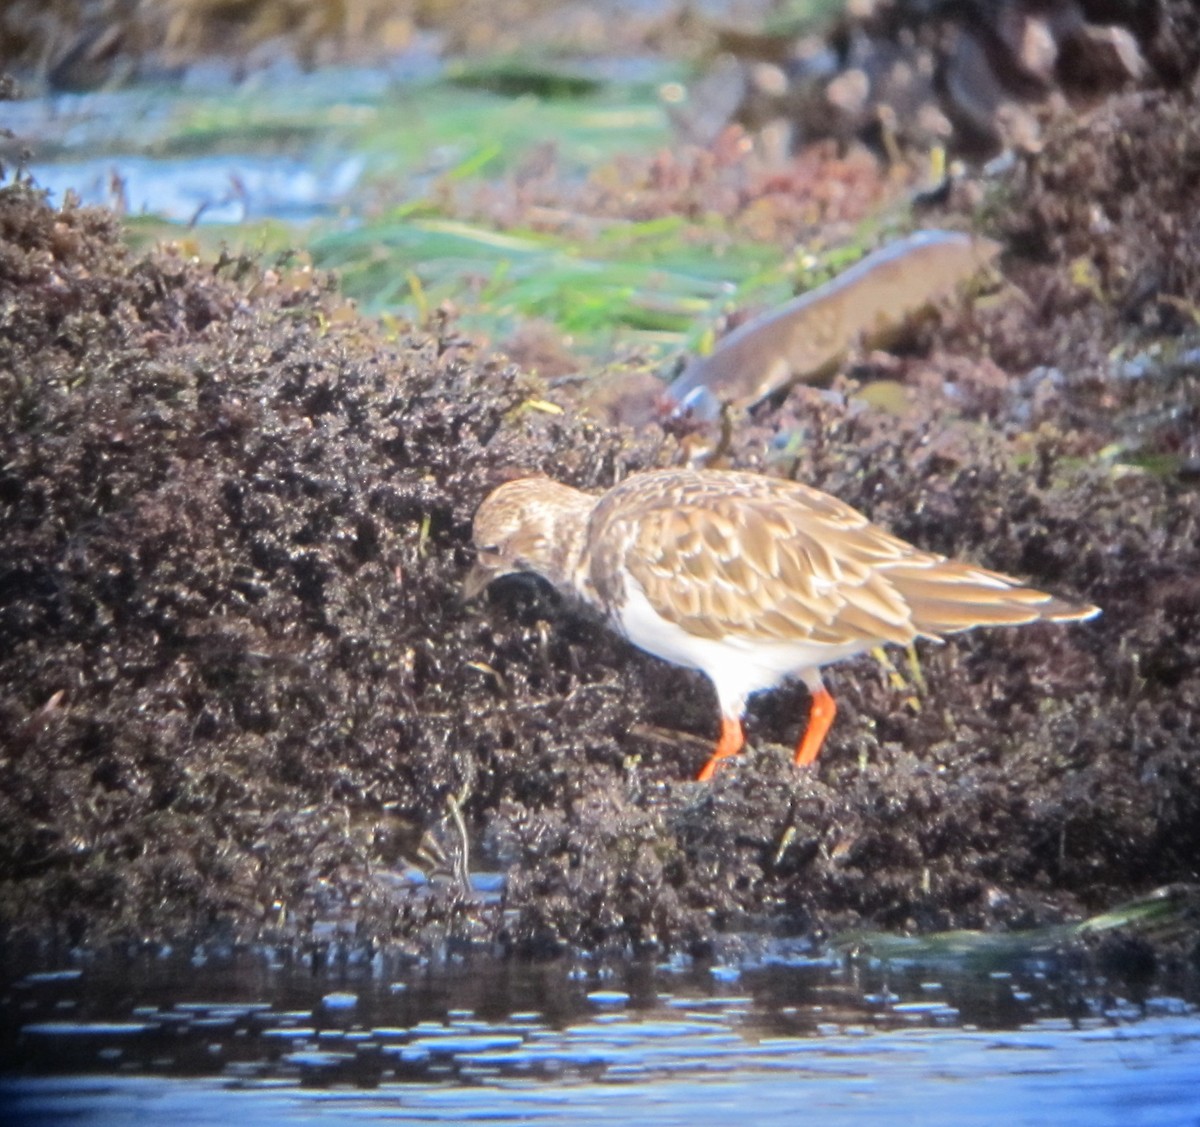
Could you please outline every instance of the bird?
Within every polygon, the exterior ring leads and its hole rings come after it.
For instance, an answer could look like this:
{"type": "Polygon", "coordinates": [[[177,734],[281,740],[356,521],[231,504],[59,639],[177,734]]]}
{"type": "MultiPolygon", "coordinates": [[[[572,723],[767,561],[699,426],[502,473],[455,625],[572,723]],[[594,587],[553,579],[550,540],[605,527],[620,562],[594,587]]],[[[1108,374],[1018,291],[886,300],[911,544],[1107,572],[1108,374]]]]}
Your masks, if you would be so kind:
{"type": "Polygon", "coordinates": [[[892,534],[843,501],[804,483],[747,471],[673,468],[635,473],[602,493],[588,493],[543,476],[521,477],[496,487],[475,510],[471,535],[477,557],[463,587],[468,600],[501,576],[533,572],[562,592],[600,610],[609,624],[638,648],[668,662],[704,673],[715,688],[721,719],[719,740],[696,778],[708,782],[720,763],[744,748],[743,716],[748,698],[798,677],[811,694],[809,722],[795,750],[795,765],[814,764],[836,716],[836,704],[822,680],[822,668],[889,643],[905,645],[985,626],[1091,620],[1100,608],[1066,600],[1024,585],[1016,578],[919,548],[892,534]]]}

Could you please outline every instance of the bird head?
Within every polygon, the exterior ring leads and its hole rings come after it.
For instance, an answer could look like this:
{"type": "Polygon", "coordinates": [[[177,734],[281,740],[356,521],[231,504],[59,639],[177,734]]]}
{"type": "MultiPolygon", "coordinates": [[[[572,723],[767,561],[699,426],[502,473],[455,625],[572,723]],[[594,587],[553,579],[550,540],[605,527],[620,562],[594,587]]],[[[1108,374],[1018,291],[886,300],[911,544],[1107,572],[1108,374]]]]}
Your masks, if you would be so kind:
{"type": "Polygon", "coordinates": [[[518,479],[500,486],[482,502],[473,519],[472,538],[477,554],[476,562],[464,583],[464,597],[473,598],[495,579],[511,574],[533,573],[541,576],[557,587],[568,588],[582,552],[588,518],[595,504],[595,498],[544,477],[518,479]]]}

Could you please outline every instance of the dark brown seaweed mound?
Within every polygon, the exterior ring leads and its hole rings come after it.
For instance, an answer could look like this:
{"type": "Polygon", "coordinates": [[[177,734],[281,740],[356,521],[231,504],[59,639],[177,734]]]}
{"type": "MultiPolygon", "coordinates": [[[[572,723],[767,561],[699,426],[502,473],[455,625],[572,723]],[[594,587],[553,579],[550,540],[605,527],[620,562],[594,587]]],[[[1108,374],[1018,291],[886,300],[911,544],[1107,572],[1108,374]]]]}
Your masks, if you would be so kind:
{"type": "MultiPolygon", "coordinates": [[[[116,220],[98,210],[51,210],[25,187],[0,191],[0,910],[9,923],[116,926],[136,933],[190,928],[229,916],[244,929],[314,911],[323,896],[370,911],[374,930],[388,935],[395,909],[374,903],[368,868],[381,833],[398,817],[424,824],[446,814],[445,797],[467,788],[478,811],[496,785],[488,769],[488,747],[521,740],[488,679],[467,665],[492,630],[457,597],[470,516],[498,466],[536,468],[546,459],[581,483],[609,478],[629,465],[616,437],[524,408],[532,390],[514,371],[480,362],[447,331],[389,345],[348,313],[309,271],[269,272],[234,282],[244,264],[203,267],[166,253],[139,259],[122,250],[116,220]]],[[[551,675],[535,667],[513,692],[546,692],[551,675]]]]}
{"type": "Polygon", "coordinates": [[[504,474],[538,468],[588,488],[676,454],[657,432],[640,440],[542,409],[544,390],[476,354],[448,328],[388,343],[304,269],[192,264],[177,253],[125,254],[114,221],[97,211],[52,211],[24,187],[0,193],[0,909],[4,927],[84,938],[209,932],[308,939],[319,921],[339,920],[363,939],[414,941],[459,935],[495,938],[529,950],[645,943],[701,949],[725,931],[750,927],[795,935],[853,923],[922,928],[1035,923],[1097,908],[1168,882],[1195,880],[1200,847],[1200,506],[1185,448],[1199,404],[1186,312],[1200,297],[1185,223],[1193,200],[1165,155],[1194,147],[1182,108],[1127,101],[1024,165],[1025,183],[992,221],[1017,239],[1009,271],[1032,296],[953,330],[959,410],[940,395],[898,419],[822,395],[799,395],[734,436],[734,461],[761,466],[791,432],[798,453],[771,465],[828,489],[919,544],[979,561],[1105,608],[1095,623],[982,632],[919,650],[924,689],[903,663],[898,687],[869,657],[834,668],[829,678],[842,710],[817,771],[801,774],[775,744],[795,741],[808,704],[802,687],[762,697],[750,711],[751,750],[706,787],[689,782],[716,731],[715,701],[702,679],[639,654],[532,582],[506,581],[471,608],[459,599],[473,507],[504,474]],[[395,875],[427,829],[456,862],[458,809],[476,866],[508,872],[503,901],[482,906],[450,877],[415,892],[395,875]],[[1136,276],[1140,241],[1161,264],[1162,288],[1133,308],[1110,300],[1109,260],[1136,276]],[[1088,241],[1072,161],[1100,161],[1090,188],[1111,224],[1088,241]],[[1098,448],[1130,445],[1162,471],[1115,470],[1098,448]],[[1128,172],[1129,199],[1109,190],[1132,144],[1145,177],[1128,172]],[[1023,377],[1036,363],[1054,390],[1033,407],[1023,377]],[[1158,356],[1134,379],[1113,357],[1158,356]],[[1105,245],[1100,286],[1079,266],[1105,245]],[[989,350],[970,371],[962,357],[968,343],[989,350]]]}

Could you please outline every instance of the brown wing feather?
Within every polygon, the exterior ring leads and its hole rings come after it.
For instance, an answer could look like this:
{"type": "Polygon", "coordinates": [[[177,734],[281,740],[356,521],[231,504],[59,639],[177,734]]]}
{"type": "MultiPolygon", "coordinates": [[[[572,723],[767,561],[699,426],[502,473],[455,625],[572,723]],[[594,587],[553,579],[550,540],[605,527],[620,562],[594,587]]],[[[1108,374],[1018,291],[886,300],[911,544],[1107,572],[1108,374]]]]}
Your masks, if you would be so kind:
{"type": "Polygon", "coordinates": [[[871,529],[866,519],[835,499],[793,483],[753,475],[674,472],[638,476],[614,490],[599,504],[589,534],[593,582],[610,603],[620,597],[610,584],[617,563],[636,579],[659,614],[697,636],[716,638],[734,634],[753,640],[843,643],[856,640],[908,642],[916,635],[907,608],[892,586],[875,569],[882,560],[894,560],[904,544],[880,531],[878,543],[861,543],[862,529],[871,529]]]}
{"type": "Polygon", "coordinates": [[[588,532],[592,585],[609,606],[621,599],[621,568],[638,581],[656,612],[697,636],[716,638],[734,634],[750,640],[848,643],[911,642],[917,635],[935,636],[979,625],[1028,622],[1041,618],[1085,618],[1096,612],[1019,585],[1010,578],[920,550],[876,526],[845,503],[810,487],[776,478],[732,472],[673,470],[638,475],[610,491],[596,507],[588,532]]]}

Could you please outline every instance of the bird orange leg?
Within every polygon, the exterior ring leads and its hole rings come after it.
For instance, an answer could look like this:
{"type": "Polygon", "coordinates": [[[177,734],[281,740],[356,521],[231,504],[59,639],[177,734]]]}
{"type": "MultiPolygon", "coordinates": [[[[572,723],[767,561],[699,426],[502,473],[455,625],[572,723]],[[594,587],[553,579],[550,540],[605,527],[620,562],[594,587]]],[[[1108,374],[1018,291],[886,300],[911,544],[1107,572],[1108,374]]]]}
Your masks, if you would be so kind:
{"type": "Polygon", "coordinates": [[[823,743],[836,715],[837,709],[836,703],[828,690],[823,687],[812,693],[812,697],[809,720],[806,732],[797,747],[794,761],[797,766],[807,766],[816,760],[821,750],[823,743]]]}
{"type": "Polygon", "coordinates": [[[710,781],[719,762],[724,759],[736,755],[744,746],[744,735],[740,720],[723,716],[720,738],[714,751],[697,776],[697,781],[710,781]]]}

